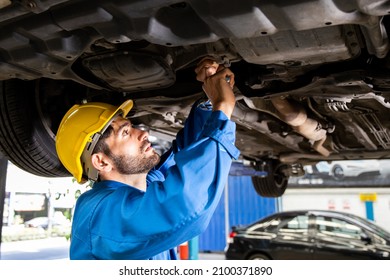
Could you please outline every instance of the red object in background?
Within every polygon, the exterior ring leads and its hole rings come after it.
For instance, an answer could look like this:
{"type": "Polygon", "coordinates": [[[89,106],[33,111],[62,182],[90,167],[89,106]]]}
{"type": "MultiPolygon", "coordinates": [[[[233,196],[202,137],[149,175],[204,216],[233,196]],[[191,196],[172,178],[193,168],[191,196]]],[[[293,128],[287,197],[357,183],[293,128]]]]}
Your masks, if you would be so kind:
{"type": "Polygon", "coordinates": [[[189,249],[188,242],[186,242],[179,245],[179,251],[180,259],[183,260],[188,260],[189,258],[189,249]]]}

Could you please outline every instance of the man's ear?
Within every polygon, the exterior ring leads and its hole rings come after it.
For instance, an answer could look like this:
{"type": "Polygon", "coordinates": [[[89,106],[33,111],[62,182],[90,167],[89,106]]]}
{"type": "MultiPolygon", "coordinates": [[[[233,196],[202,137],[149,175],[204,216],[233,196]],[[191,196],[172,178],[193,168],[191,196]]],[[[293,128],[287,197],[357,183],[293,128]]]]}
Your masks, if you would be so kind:
{"type": "Polygon", "coordinates": [[[97,169],[100,172],[108,172],[112,170],[112,165],[111,163],[104,154],[100,153],[95,153],[97,154],[93,154],[91,158],[92,164],[96,170],[97,169]]]}

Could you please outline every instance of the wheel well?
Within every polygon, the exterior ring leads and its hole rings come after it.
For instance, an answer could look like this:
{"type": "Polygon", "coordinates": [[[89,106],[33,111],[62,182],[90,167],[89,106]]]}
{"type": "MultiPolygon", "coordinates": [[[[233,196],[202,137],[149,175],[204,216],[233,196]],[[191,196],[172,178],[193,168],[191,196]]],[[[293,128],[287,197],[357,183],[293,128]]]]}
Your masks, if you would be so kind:
{"type": "Polygon", "coordinates": [[[251,251],[245,256],[245,260],[246,258],[247,260],[251,258],[250,257],[254,255],[259,254],[266,256],[268,259],[272,260],[272,258],[268,253],[261,251],[251,251]]]}

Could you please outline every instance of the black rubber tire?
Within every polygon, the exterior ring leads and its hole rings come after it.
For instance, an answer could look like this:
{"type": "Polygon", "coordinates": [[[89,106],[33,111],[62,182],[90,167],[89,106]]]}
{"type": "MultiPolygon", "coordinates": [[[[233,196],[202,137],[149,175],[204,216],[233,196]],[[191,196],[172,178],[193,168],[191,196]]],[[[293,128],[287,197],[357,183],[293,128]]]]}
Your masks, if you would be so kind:
{"type": "Polygon", "coordinates": [[[336,180],[343,180],[344,178],[345,177],[343,168],[339,165],[335,165],[332,169],[332,173],[331,173],[333,178],[336,180]]]}
{"type": "Polygon", "coordinates": [[[281,166],[278,161],[268,161],[266,165],[262,167],[264,171],[268,172],[268,176],[264,177],[252,176],[252,181],[255,190],[260,196],[265,197],[279,197],[283,195],[287,187],[289,177],[284,175],[284,174],[278,171],[281,166]]]}
{"type": "Polygon", "coordinates": [[[270,260],[270,258],[263,254],[257,253],[256,254],[250,255],[248,258],[248,260],[270,260]]]}
{"type": "Polygon", "coordinates": [[[35,93],[36,82],[32,81],[12,80],[0,82],[0,151],[7,159],[20,168],[25,171],[39,176],[50,177],[64,177],[70,175],[60,162],[57,156],[55,148],[55,136],[54,132],[49,131],[48,126],[44,124],[39,110],[40,106],[35,93]]]}

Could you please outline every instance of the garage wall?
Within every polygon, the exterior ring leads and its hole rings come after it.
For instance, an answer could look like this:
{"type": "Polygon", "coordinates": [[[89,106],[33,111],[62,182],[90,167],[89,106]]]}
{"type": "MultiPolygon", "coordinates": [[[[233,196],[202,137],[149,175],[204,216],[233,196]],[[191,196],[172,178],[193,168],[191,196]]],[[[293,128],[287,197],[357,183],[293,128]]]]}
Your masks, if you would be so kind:
{"type": "Polygon", "coordinates": [[[376,200],[373,204],[374,216],[374,221],[380,226],[390,231],[390,188],[339,188],[335,189],[329,188],[311,188],[307,189],[287,189],[281,200],[281,211],[296,210],[318,209],[319,210],[333,210],[355,214],[364,218],[367,218],[366,213],[366,203],[360,199],[360,194],[376,194],[376,200]]]}
{"type": "Polygon", "coordinates": [[[199,251],[211,251],[216,252],[223,251],[227,243],[226,241],[231,229],[231,226],[238,225],[246,225],[252,223],[261,218],[269,215],[277,211],[277,199],[260,197],[255,191],[250,176],[229,176],[227,190],[226,189],[218,206],[212,218],[208,227],[204,233],[199,236],[199,251]],[[225,216],[227,212],[229,216],[225,216]]]}

